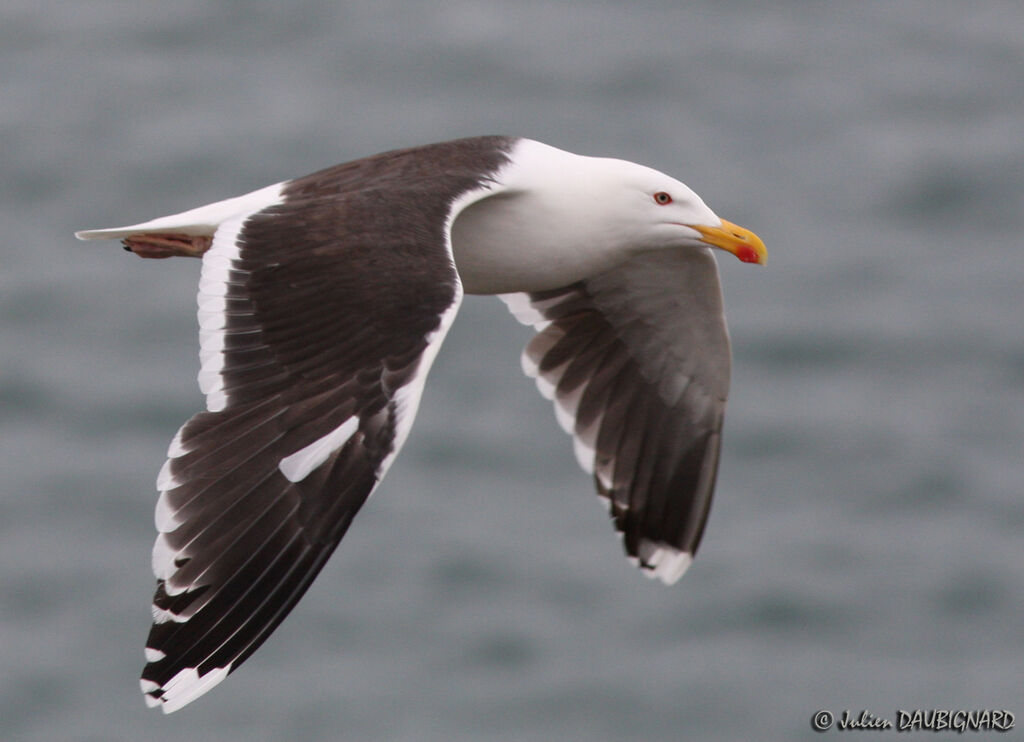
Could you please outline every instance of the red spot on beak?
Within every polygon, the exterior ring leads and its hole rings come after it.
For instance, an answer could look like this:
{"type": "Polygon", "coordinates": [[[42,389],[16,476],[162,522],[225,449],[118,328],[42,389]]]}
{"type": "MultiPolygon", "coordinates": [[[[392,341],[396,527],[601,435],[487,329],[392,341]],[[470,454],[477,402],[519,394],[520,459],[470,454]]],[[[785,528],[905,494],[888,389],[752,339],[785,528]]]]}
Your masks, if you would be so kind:
{"type": "Polygon", "coordinates": [[[735,254],[740,261],[747,263],[759,263],[759,258],[758,254],[753,248],[742,245],[737,247],[735,254]]]}

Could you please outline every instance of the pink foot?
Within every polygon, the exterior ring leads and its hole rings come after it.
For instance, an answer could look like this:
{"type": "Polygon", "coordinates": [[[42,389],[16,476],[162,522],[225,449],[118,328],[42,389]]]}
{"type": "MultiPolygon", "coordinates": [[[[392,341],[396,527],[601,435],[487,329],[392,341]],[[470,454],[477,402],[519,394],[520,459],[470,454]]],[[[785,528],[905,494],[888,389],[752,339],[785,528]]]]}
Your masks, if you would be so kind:
{"type": "Polygon", "coordinates": [[[178,234],[139,234],[123,239],[124,249],[144,258],[162,259],[175,256],[194,257],[201,257],[209,248],[212,242],[212,238],[205,236],[198,236],[178,234]]]}

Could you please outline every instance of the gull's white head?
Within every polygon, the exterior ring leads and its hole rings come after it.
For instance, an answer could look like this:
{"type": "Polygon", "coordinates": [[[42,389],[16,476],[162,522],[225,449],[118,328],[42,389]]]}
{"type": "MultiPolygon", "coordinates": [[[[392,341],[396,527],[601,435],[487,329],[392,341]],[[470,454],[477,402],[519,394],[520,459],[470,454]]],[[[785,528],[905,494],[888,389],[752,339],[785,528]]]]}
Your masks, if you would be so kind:
{"type": "Polygon", "coordinates": [[[741,261],[765,264],[765,245],[753,232],[719,218],[694,191],[681,182],[651,168],[622,160],[575,155],[531,140],[521,140],[511,154],[510,163],[498,176],[494,194],[468,207],[453,223],[452,240],[456,264],[468,293],[498,293],[555,288],[611,268],[639,252],[658,249],[715,247],[735,254],[741,261]]]}
{"type": "Polygon", "coordinates": [[[621,160],[602,158],[583,158],[579,179],[591,188],[591,208],[602,215],[598,222],[617,232],[617,238],[639,250],[650,249],[698,247],[713,247],[728,251],[744,262],[764,264],[767,256],[764,244],[753,232],[718,217],[692,189],[676,179],[648,167],[621,160]]]}

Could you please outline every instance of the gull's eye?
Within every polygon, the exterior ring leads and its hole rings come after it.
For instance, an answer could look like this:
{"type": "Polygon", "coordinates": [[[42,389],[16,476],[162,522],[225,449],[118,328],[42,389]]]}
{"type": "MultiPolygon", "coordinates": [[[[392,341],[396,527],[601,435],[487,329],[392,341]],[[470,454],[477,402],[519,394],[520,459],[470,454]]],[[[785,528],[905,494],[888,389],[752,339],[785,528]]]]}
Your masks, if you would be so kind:
{"type": "Polygon", "coordinates": [[[666,205],[672,203],[673,199],[669,193],[662,191],[655,193],[653,197],[656,203],[660,205],[666,205]]]}

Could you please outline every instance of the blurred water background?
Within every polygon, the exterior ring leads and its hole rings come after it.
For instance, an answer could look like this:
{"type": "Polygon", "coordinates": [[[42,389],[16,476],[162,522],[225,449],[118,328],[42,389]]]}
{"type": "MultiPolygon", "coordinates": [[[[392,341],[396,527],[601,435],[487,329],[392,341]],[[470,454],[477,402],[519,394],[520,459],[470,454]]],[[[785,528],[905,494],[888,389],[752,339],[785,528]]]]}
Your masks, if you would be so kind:
{"type": "Polygon", "coordinates": [[[0,251],[0,740],[243,740],[809,740],[814,710],[866,710],[891,719],[898,708],[1008,708],[1024,721],[1024,464],[1024,202],[1024,6],[1019,3],[623,2],[443,0],[437,3],[6,1],[0,9],[0,221],[5,241],[0,251]],[[688,182],[720,214],[761,234],[770,249],[767,269],[721,260],[736,368],[716,499],[699,558],[672,590],[649,582],[629,565],[549,408],[519,371],[518,352],[528,335],[493,298],[468,298],[436,364],[407,448],[309,594],[265,646],[212,694],[169,718],[144,708],[136,680],[149,621],[153,481],[172,433],[200,406],[194,306],[198,261],[138,261],[112,244],[77,244],[72,230],[129,223],[199,205],[385,149],[483,133],[519,134],[578,152],[622,157],[655,166],[688,182]]]}

